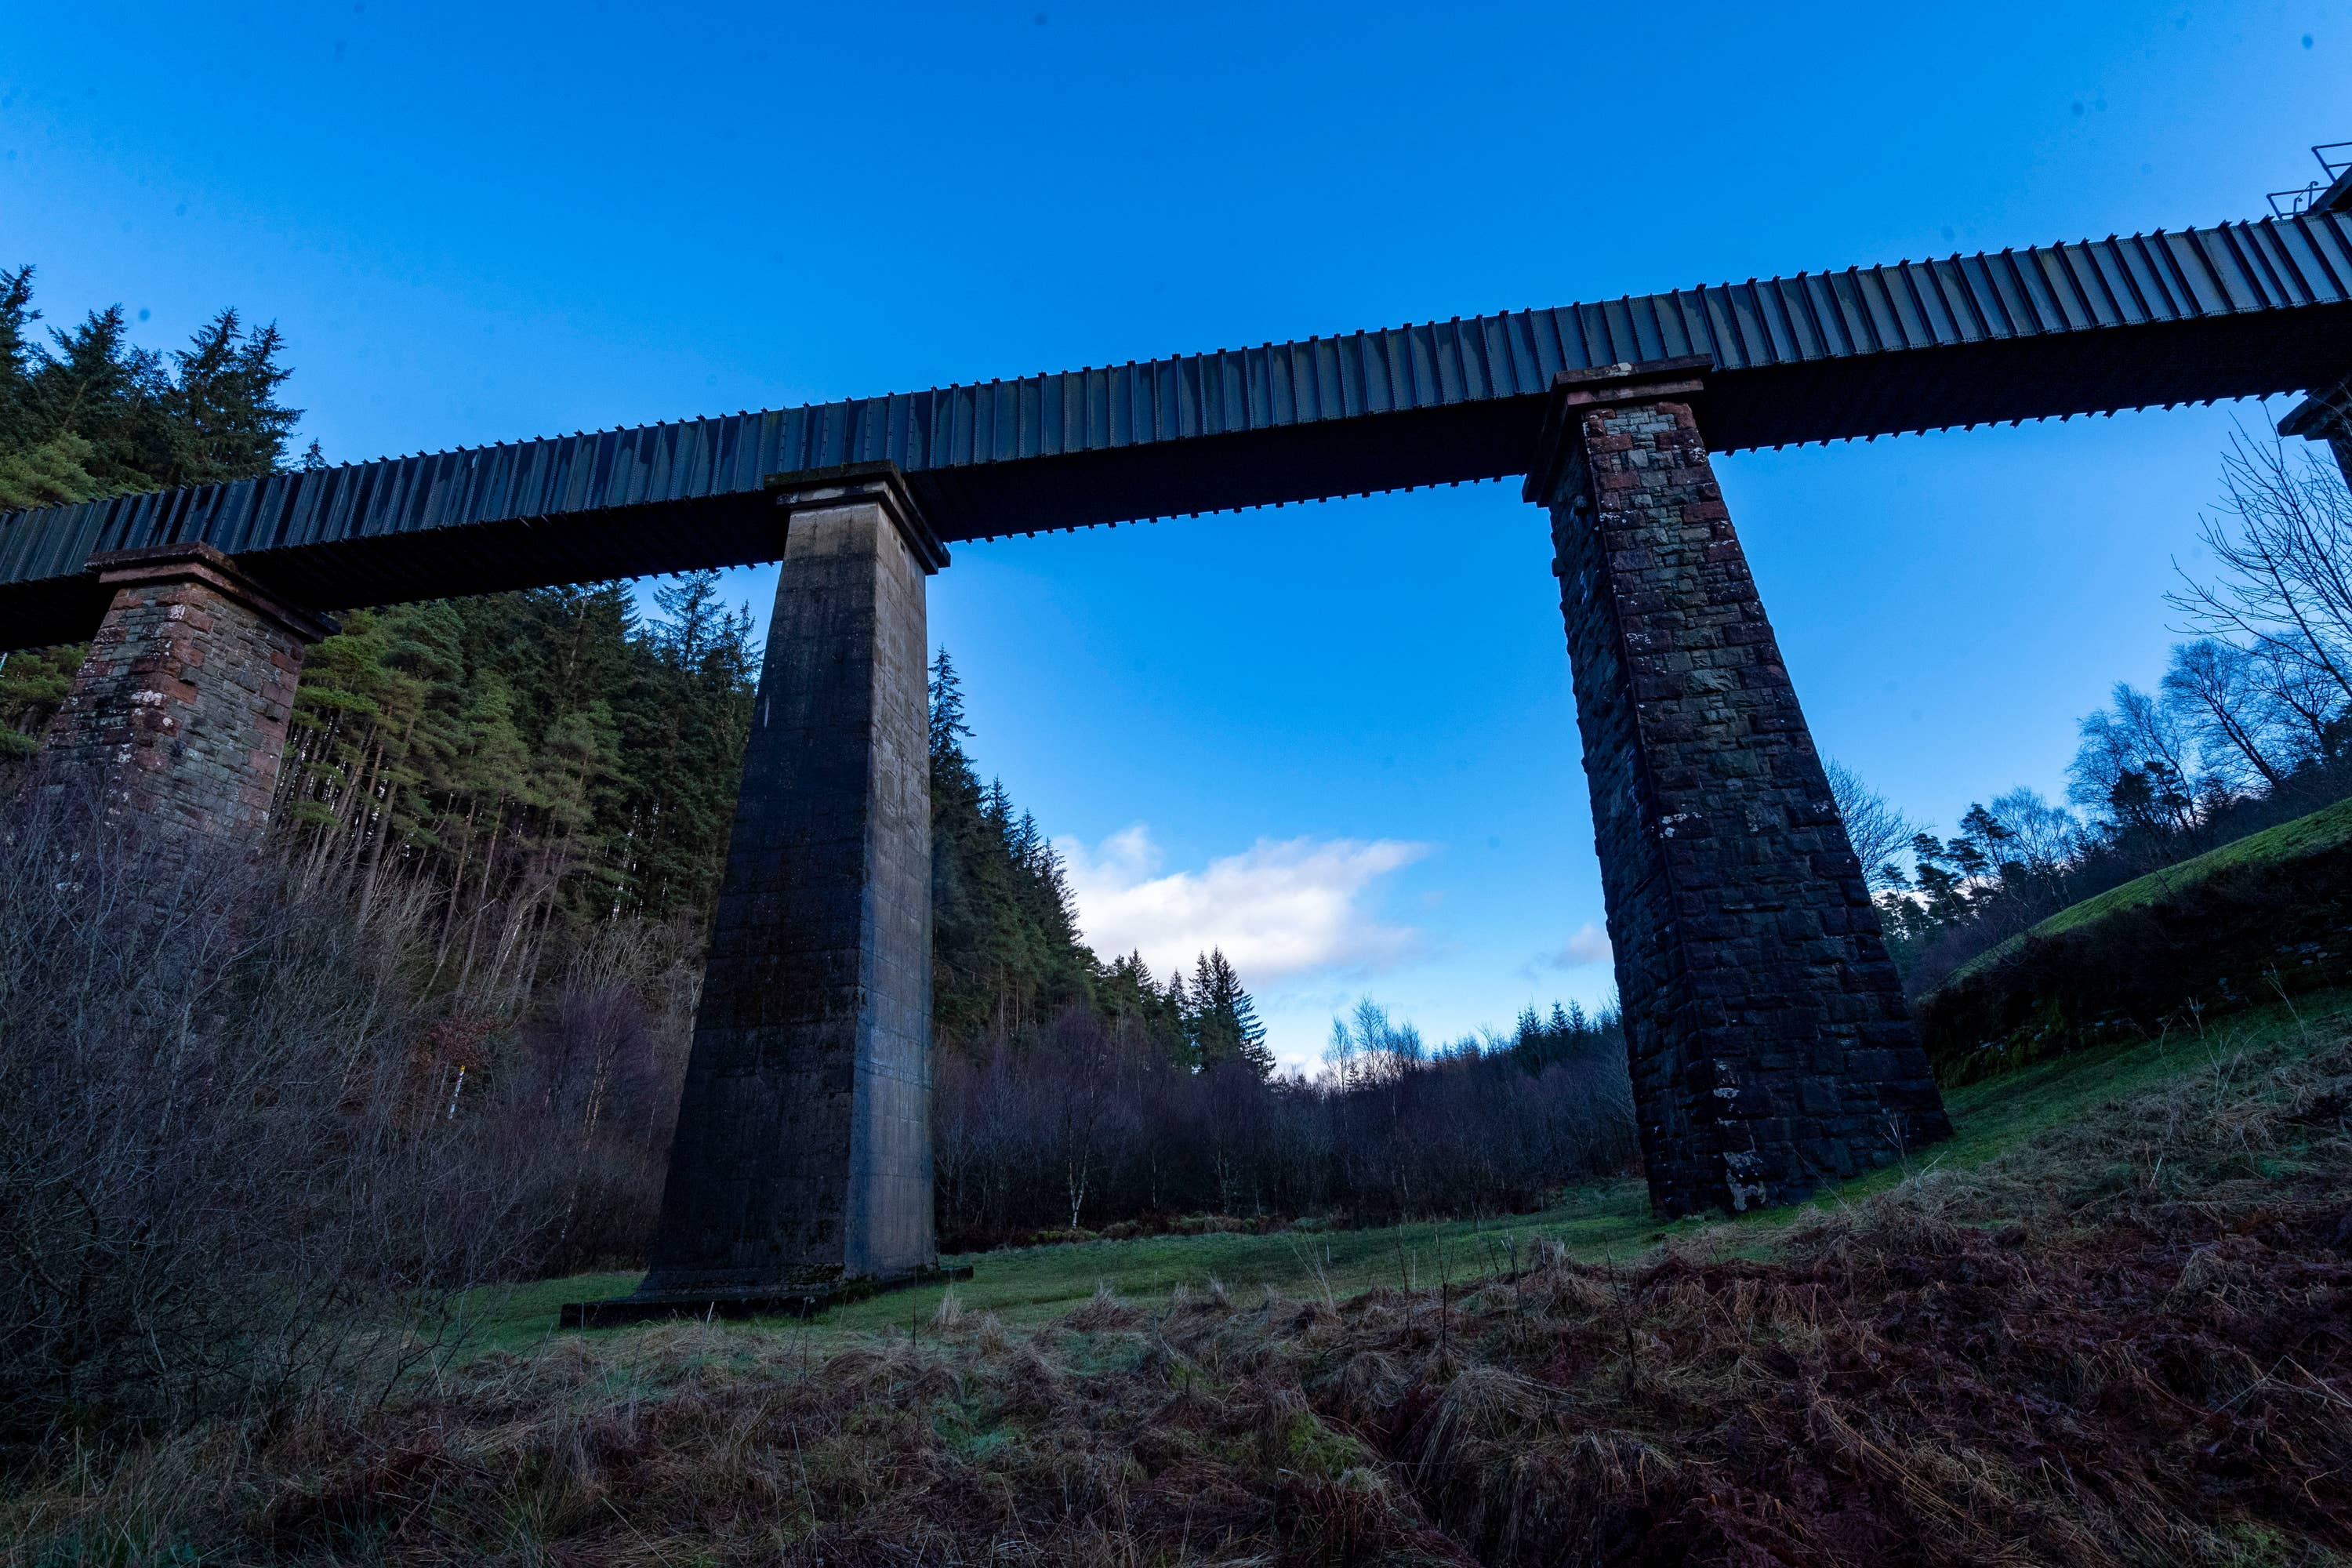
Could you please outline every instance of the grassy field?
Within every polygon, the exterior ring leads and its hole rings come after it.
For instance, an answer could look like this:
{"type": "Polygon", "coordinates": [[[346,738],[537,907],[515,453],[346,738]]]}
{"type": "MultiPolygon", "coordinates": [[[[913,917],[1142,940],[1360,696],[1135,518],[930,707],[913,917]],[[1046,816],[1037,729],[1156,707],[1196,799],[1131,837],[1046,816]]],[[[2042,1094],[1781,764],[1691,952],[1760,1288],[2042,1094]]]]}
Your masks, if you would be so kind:
{"type": "MultiPolygon", "coordinates": [[[[1360,1229],[1173,1237],[1003,1250],[950,1259],[973,1266],[973,1279],[952,1287],[965,1311],[993,1313],[1009,1325],[1042,1321],[1092,1299],[1101,1288],[1128,1300],[1166,1299],[1178,1286],[1203,1292],[1216,1285],[1254,1297],[1266,1285],[1293,1297],[1343,1299],[1376,1286],[1415,1289],[1458,1284],[1511,1269],[1538,1240],[1559,1245],[1582,1260],[1633,1262],[1673,1237],[1727,1225],[1759,1250],[1790,1224],[1891,1186],[1908,1173],[1896,1167],[1842,1186],[1805,1206],[1728,1220],[1696,1218],[1662,1226],[1651,1216],[1643,1183],[1633,1178],[1571,1191],[1553,1206],[1533,1214],[1360,1229]]],[[[2238,1016],[2208,1033],[2072,1054],[1953,1091],[1947,1097],[1956,1136],[1908,1163],[1909,1170],[1971,1168],[2108,1100],[2188,1073],[2210,1071],[2240,1052],[2323,1037],[2352,1022],[2352,993],[2324,993],[2299,1002],[2238,1016]]],[[[484,1304],[488,1344],[514,1352],[557,1336],[552,1327],[562,1303],[627,1293],[637,1282],[635,1273],[606,1273],[540,1282],[509,1291],[484,1304]]],[[[947,1288],[932,1287],[878,1297],[829,1312],[813,1329],[820,1343],[881,1331],[917,1331],[935,1315],[947,1288]]],[[[730,1332],[753,1336],[777,1332],[782,1322],[730,1324],[730,1332]]],[[[600,1339],[638,1331],[599,1331],[600,1339]]]]}
{"type": "Polygon", "coordinates": [[[936,1289],[863,1303],[818,1322],[665,1323],[590,1334],[550,1331],[562,1299],[627,1289],[626,1274],[548,1282],[499,1301],[498,1340],[376,1404],[315,1400],[279,1421],[224,1420],[116,1448],[66,1445],[0,1505],[0,1567],[499,1563],[651,1568],[783,1563],[835,1568],[1399,1563],[1467,1568],[1708,1562],[1827,1564],[2328,1564],[2352,1561],[2352,1344],[2342,1330],[2352,1292],[2352,992],[2317,995],[2183,1037],[2053,1060],[1953,1094],[1954,1141],[1800,1210],[1657,1227],[1632,1183],[1576,1193],[1538,1215],[1346,1232],[1166,1238],[985,1254],[952,1300],[936,1289]]]}
{"type": "Polygon", "coordinates": [[[551,1331],[561,1300],[627,1289],[628,1274],[553,1280],[491,1301],[495,1339],[378,1401],[313,1400],[276,1421],[225,1419],[121,1447],[63,1445],[0,1502],[0,1567],[499,1563],[651,1568],[785,1563],[835,1568],[1402,1563],[1488,1568],[1646,1563],[2279,1565],[2352,1563],[2352,1344],[2342,1330],[2352,1292],[2352,991],[2316,994],[2186,1036],[2054,1059],[1952,1094],[1953,1141],[1800,1209],[1658,1227],[1632,1182],[1580,1191],[1536,1215],[1341,1232],[1179,1237],[987,1253],[952,1299],[935,1288],[862,1303],[814,1322],[663,1323],[588,1334],[551,1331]]]}

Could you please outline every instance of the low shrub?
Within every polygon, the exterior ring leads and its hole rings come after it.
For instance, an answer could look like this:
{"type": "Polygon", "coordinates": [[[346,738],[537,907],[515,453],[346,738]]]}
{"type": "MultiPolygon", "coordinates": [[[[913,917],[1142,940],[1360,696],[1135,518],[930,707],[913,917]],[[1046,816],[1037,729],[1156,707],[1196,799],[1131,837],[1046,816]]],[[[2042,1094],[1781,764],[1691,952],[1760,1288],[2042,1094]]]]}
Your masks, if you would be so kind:
{"type": "Polygon", "coordinates": [[[1020,1245],[1029,1247],[1072,1245],[1100,1239],[1099,1233],[1080,1227],[1043,1228],[1021,1239],[1020,1245]]]}
{"type": "Polygon", "coordinates": [[[418,1032],[396,937],[365,928],[341,888],[305,888],[278,865],[195,837],[163,837],[100,819],[71,796],[33,795],[0,816],[0,1444],[31,1442],[65,1426],[85,1432],[294,1405],[316,1388],[380,1389],[461,1335],[467,1290],[529,1256],[534,1226],[518,1204],[529,1158],[418,1090],[406,1049],[418,1032]]]}

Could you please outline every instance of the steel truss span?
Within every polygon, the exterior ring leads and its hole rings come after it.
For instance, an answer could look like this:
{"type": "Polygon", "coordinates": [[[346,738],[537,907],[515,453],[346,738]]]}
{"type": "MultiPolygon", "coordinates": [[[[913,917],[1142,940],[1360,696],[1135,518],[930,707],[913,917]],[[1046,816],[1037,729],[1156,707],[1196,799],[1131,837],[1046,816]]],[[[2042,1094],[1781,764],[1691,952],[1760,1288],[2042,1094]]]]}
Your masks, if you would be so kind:
{"type": "Polygon", "coordinates": [[[0,515],[0,649],[86,637],[107,603],[88,559],[97,552],[202,541],[288,599],[323,610],[747,563],[781,553],[770,477],[883,460],[897,463],[941,539],[959,541],[1517,475],[1529,467],[1551,380],[1559,371],[1703,356],[1709,362],[1702,427],[1716,452],[2297,391],[2336,383],[2352,364],[2352,213],[2330,213],[1717,286],[828,404],[471,448],[0,515]]]}

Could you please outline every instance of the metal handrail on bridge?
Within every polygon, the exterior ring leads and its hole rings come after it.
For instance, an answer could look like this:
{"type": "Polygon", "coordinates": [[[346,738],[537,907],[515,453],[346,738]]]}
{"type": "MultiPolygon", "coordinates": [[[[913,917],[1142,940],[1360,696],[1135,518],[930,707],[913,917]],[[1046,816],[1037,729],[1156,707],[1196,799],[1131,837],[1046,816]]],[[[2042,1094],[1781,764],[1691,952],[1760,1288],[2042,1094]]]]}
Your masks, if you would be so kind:
{"type": "Polygon", "coordinates": [[[2323,170],[2323,176],[2300,188],[2267,193],[2267,199],[2275,216],[2294,216],[2307,213],[2342,210],[2352,202],[2352,142],[2315,144],[2310,150],[2323,170]]]}

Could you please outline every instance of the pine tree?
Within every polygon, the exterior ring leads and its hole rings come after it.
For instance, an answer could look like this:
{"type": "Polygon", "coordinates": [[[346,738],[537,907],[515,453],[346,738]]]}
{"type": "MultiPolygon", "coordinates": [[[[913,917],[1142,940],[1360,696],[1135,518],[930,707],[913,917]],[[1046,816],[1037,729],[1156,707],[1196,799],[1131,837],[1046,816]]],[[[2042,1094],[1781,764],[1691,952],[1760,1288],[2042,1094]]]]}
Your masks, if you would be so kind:
{"type": "Polygon", "coordinates": [[[962,742],[970,734],[961,681],[948,652],[942,647],[932,663],[929,689],[929,743],[935,772],[944,759],[963,763],[967,773],[970,765],[963,756],[962,742]]]}
{"type": "Polygon", "coordinates": [[[686,573],[656,585],[652,593],[662,618],[651,639],[660,658],[674,669],[684,671],[698,669],[710,647],[720,635],[720,624],[725,613],[719,597],[719,574],[715,569],[686,573]]]}
{"type": "MultiPolygon", "coordinates": [[[[1274,1074],[1276,1065],[1272,1052],[1265,1041],[1266,1030],[1255,1013],[1254,999],[1234,976],[1231,988],[1231,1016],[1240,1045],[1240,1058],[1260,1080],[1269,1079],[1274,1074]]],[[[1233,973],[1228,967],[1225,973],[1230,977],[1233,973]]]]}
{"type": "Polygon", "coordinates": [[[1197,1031],[1197,1016],[1192,997],[1187,991],[1181,970],[1171,971],[1164,998],[1165,1015],[1172,1026],[1174,1055],[1179,1065],[1196,1071],[1202,1066],[1197,1031]]]}
{"type": "Polygon", "coordinates": [[[65,434],[78,435],[91,445],[87,468],[104,493],[155,488],[172,472],[173,437],[163,401],[170,386],[160,355],[130,343],[124,310],[119,305],[90,312],[72,332],[52,331],[52,345],[41,353],[33,374],[27,433],[34,443],[47,442],[65,434]]]}
{"type": "Polygon", "coordinates": [[[0,449],[0,509],[44,507],[96,498],[104,489],[88,468],[96,453],[89,442],[70,432],[59,432],[42,442],[17,449],[0,449]]]}
{"type": "Polygon", "coordinates": [[[281,405],[277,395],[291,372],[280,363],[284,342],[274,325],[247,331],[235,310],[222,310],[170,360],[131,342],[127,317],[120,305],[90,312],[72,331],[52,331],[47,346],[33,341],[33,268],[0,271],[0,506],[42,505],[153,487],[257,477],[278,468],[299,412],[281,405]]]}
{"type": "Polygon", "coordinates": [[[1221,949],[1213,949],[1196,962],[1192,992],[1193,1019],[1192,1034],[1199,1063],[1204,1070],[1229,1061],[1240,1062],[1260,1079],[1270,1077],[1276,1065],[1265,1040],[1265,1028],[1255,1015],[1254,1003],[1221,949]]]}
{"type": "Polygon", "coordinates": [[[196,333],[189,348],[173,353],[176,374],[161,397],[169,437],[169,467],[162,480],[172,486],[262,475],[280,467],[293,428],[302,412],[278,404],[278,391],[292,372],[278,362],[285,342],[275,323],[246,331],[235,309],[224,309],[196,333]]]}
{"type": "Polygon", "coordinates": [[[11,271],[0,268],[0,448],[29,440],[30,401],[33,395],[32,376],[37,363],[37,351],[29,335],[32,325],[40,319],[40,312],[31,306],[34,268],[27,264],[11,271]]]}
{"type": "Polygon", "coordinates": [[[1065,868],[1033,816],[1015,807],[1001,778],[982,788],[963,746],[970,731],[960,680],[951,660],[942,652],[931,665],[930,731],[933,835],[933,981],[935,1027],[943,1042],[973,1042],[988,1035],[1023,1038],[1067,1007],[1095,1008],[1107,973],[1079,938],[1065,868]]]}
{"type": "Polygon", "coordinates": [[[610,700],[621,742],[610,781],[611,846],[616,907],[656,916],[707,908],[716,896],[719,869],[737,797],[741,753],[749,733],[753,690],[750,610],[729,611],[719,598],[717,572],[692,573],[655,588],[658,617],[629,641],[627,677],[610,700]]]}
{"type": "MultiPolygon", "coordinates": [[[[12,272],[0,269],[0,509],[51,505],[96,497],[102,488],[88,469],[96,451],[87,440],[67,429],[36,429],[36,374],[45,360],[28,334],[41,314],[31,306],[33,268],[27,265],[12,272]]],[[[5,713],[10,699],[0,695],[0,713],[5,713]]]]}

